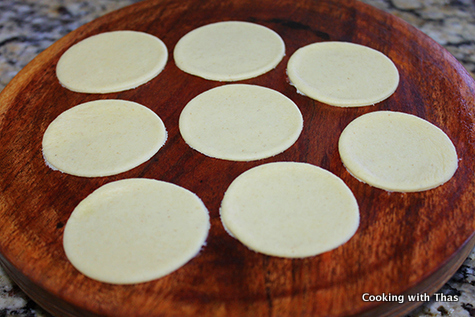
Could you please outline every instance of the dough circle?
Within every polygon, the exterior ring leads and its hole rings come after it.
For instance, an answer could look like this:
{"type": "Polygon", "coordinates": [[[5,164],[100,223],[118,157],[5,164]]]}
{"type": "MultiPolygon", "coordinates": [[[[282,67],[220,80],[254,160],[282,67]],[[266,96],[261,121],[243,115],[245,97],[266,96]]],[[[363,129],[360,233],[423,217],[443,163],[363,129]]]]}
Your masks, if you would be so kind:
{"type": "Polygon", "coordinates": [[[210,226],[208,211],[198,196],[182,187],[166,182],[149,179],[125,179],[106,184],[96,190],[79,203],[72,213],[65,227],[63,241],[65,253],[73,266],[86,276],[99,281],[114,284],[128,284],[145,282],[162,277],[180,268],[198,254],[205,242],[210,226]]]}
{"type": "Polygon", "coordinates": [[[425,120],[416,116],[400,112],[386,111],[376,111],[361,116],[352,121],[343,131],[339,140],[339,151],[343,164],[353,176],[368,184],[388,191],[405,192],[413,192],[426,190],[437,187],[450,179],[457,169],[458,161],[456,150],[448,136],[439,128],[425,120]]]}
{"type": "Polygon", "coordinates": [[[112,31],[98,34],[85,39],[69,48],[60,58],[57,65],[56,72],[58,79],[62,85],[72,91],[86,93],[108,93],[122,91],[138,87],[156,77],[165,67],[168,57],[167,47],[161,40],[154,36],[146,33],[134,31],[112,31]]]}
{"type": "Polygon", "coordinates": [[[258,160],[276,155],[284,151],[294,144],[303,129],[303,117],[295,103],[281,93],[265,87],[243,84],[229,84],[206,91],[193,99],[185,106],[180,116],[179,123],[180,133],[190,147],[208,156],[225,160],[244,161],[258,160]]]}
{"type": "Polygon", "coordinates": [[[330,105],[345,107],[354,107],[372,105],[386,99],[395,92],[399,83],[399,73],[393,62],[381,52],[362,45],[344,42],[318,42],[298,49],[290,58],[288,62],[287,71],[291,83],[296,87],[298,91],[311,98],[330,105]]]}
{"type": "Polygon", "coordinates": [[[348,241],[355,233],[359,225],[359,210],[357,202],[352,192],[340,178],[321,168],[307,163],[289,162],[277,162],[261,165],[251,169],[238,176],[231,184],[225,193],[220,210],[222,223],[228,232],[252,250],[271,256],[295,258],[310,257],[334,249],[348,241]]]}
{"type": "Polygon", "coordinates": [[[109,176],[127,171],[149,160],[164,144],[167,138],[167,132],[162,121],[152,110],[135,102],[110,99],[112,100],[99,100],[83,103],[67,110],[52,121],[44,133],[42,142],[43,154],[46,162],[52,169],[76,176],[90,177],[109,176]]]}
{"type": "Polygon", "coordinates": [[[179,40],[174,50],[174,59],[177,66],[184,72],[210,80],[221,81],[235,81],[247,79],[259,76],[275,68],[285,55],[285,45],[282,39],[276,32],[262,25],[239,21],[225,21],[206,25],[198,28],[188,33],[179,40]]]}

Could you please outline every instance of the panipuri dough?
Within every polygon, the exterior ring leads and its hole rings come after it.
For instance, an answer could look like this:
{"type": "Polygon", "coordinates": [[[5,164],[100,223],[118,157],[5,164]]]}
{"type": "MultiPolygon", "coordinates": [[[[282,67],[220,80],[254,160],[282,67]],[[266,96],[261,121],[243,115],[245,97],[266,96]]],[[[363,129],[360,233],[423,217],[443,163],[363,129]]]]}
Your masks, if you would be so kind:
{"type": "Polygon", "coordinates": [[[229,21],[209,24],[193,30],[181,38],[174,49],[174,59],[177,66],[184,72],[210,80],[221,81],[235,81],[247,79],[259,76],[275,68],[285,55],[285,45],[281,37],[274,31],[266,27],[253,23],[237,21],[229,21]]]}
{"type": "Polygon", "coordinates": [[[137,103],[128,101],[111,99],[87,102],[66,110],[50,123],[43,136],[42,145],[43,155],[47,163],[52,169],[76,176],[93,177],[114,175],[134,168],[150,159],[164,144],[167,138],[167,132],[161,119],[150,109],[137,103]]]}
{"type": "Polygon", "coordinates": [[[126,90],[138,87],[156,77],[165,67],[168,57],[167,47],[161,40],[154,36],[146,33],[134,31],[112,31],[98,34],[87,38],[69,48],[60,58],[57,65],[56,72],[58,79],[62,85],[72,91],[86,93],[108,93],[126,90]]]}
{"type": "Polygon", "coordinates": [[[399,83],[399,73],[393,62],[381,52],[365,46],[346,42],[318,42],[298,49],[290,58],[288,62],[287,71],[291,83],[303,94],[320,102],[335,106],[346,107],[353,107],[373,105],[387,98],[395,92],[399,83]]]}
{"type": "Polygon", "coordinates": [[[413,192],[427,190],[438,186],[448,181],[454,174],[459,164],[455,147],[447,135],[439,128],[425,120],[416,116],[400,112],[386,111],[376,111],[361,116],[352,121],[343,131],[339,140],[339,150],[342,161],[345,166],[352,175],[363,182],[388,191],[405,192],[413,192]]]}
{"type": "Polygon", "coordinates": [[[260,86],[243,84],[229,84],[206,91],[193,99],[185,106],[180,116],[179,123],[180,133],[190,147],[208,156],[225,160],[244,161],[256,160],[273,156],[284,151],[294,144],[303,129],[303,119],[300,111],[293,101],[277,91],[260,86]]]}
{"type": "Polygon", "coordinates": [[[310,257],[336,248],[348,241],[355,233],[359,225],[359,210],[357,202],[352,192],[340,178],[321,168],[307,163],[289,162],[277,162],[257,166],[243,173],[234,180],[225,193],[221,206],[220,212],[223,225],[230,234],[252,250],[271,256],[294,258],[310,257]]]}
{"type": "Polygon", "coordinates": [[[205,242],[210,226],[208,210],[197,195],[181,187],[166,182],[149,179],[126,179],[106,184],[96,190],[79,203],[72,213],[65,227],[63,239],[63,244],[67,257],[75,268],[88,277],[103,282],[115,284],[126,284],[146,282],[162,277],[180,268],[198,254],[205,242]]]}

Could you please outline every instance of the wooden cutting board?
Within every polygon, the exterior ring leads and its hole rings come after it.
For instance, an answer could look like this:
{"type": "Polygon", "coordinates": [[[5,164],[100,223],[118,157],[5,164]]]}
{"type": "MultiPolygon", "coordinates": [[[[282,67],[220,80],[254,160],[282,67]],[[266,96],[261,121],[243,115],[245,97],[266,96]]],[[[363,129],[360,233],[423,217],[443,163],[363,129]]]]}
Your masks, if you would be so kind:
{"type": "Polygon", "coordinates": [[[26,293],[56,316],[245,316],[348,316],[353,315],[398,316],[416,307],[421,302],[363,302],[363,294],[404,294],[437,291],[459,267],[475,244],[474,175],[475,141],[475,83],[466,71],[446,50],[402,20],[356,1],[300,0],[150,0],[119,10],[87,24],[58,41],[24,68],[0,94],[0,260],[7,271],[26,293]],[[253,22],[269,27],[281,35],[286,45],[286,57],[276,68],[267,74],[242,82],[274,88],[295,101],[304,116],[304,129],[297,143],[285,152],[272,158],[251,162],[231,162],[209,158],[189,148],[180,136],[177,123],[181,111],[188,101],[200,93],[225,83],[209,81],[183,73],[175,65],[172,56],[174,46],[183,35],[201,25],[226,20],[240,20],[253,22]],[[211,215],[211,228],[205,249],[183,268],[161,279],[137,285],[119,286],[100,283],[79,274],[66,259],[62,246],[64,225],[75,206],[90,193],[105,183],[131,177],[145,177],[169,181],[193,191],[204,201],[211,215]],[[354,193],[360,206],[361,224],[356,234],[349,242],[333,251],[306,259],[284,259],[266,256],[251,251],[227,234],[221,224],[218,211],[224,192],[235,177],[252,167],[272,161],[298,161],[311,163],[329,170],[343,179],[354,193]],[[414,114],[439,126],[453,140],[460,158],[458,171],[449,182],[435,189],[418,193],[391,193],[371,187],[353,178],[342,165],[336,146],[341,130],[354,118],[374,110],[394,110],[414,114]],[[128,172],[111,177],[95,178],[75,177],[51,170],[45,165],[41,151],[42,136],[49,123],[62,112],[82,102],[113,98],[132,100],[152,108],[163,120],[169,132],[168,142],[151,160],[128,172]],[[329,40],[346,41],[367,45],[382,52],[393,60],[400,72],[400,85],[392,97],[374,106],[347,109],[328,106],[298,94],[287,80],[286,63],[295,50],[310,43],[329,40]],[[162,39],[169,49],[170,58],[163,72],[150,82],[136,89],[103,95],[74,93],[60,86],[55,76],[55,66],[62,53],[74,43],[99,32],[125,29],[148,32],[162,39]]]}

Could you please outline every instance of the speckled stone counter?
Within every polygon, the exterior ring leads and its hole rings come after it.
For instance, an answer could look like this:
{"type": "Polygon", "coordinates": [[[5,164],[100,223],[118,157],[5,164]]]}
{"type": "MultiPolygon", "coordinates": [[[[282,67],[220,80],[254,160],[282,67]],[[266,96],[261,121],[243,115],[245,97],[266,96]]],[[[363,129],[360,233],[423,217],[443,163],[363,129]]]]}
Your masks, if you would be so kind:
{"type": "MultiPolygon", "coordinates": [[[[81,25],[107,13],[138,1],[139,0],[0,0],[0,92],[13,77],[30,61],[38,54],[60,38],[81,25]]],[[[365,2],[399,17],[420,29],[446,48],[463,64],[468,71],[475,73],[475,0],[362,0],[365,2]]],[[[475,250],[470,255],[459,270],[438,293],[408,316],[412,317],[443,316],[475,316],[475,250]],[[459,301],[451,302],[446,298],[457,298],[459,301]]],[[[39,307],[18,288],[0,267],[0,317],[9,316],[31,317],[36,316],[52,316],[39,307]]]]}

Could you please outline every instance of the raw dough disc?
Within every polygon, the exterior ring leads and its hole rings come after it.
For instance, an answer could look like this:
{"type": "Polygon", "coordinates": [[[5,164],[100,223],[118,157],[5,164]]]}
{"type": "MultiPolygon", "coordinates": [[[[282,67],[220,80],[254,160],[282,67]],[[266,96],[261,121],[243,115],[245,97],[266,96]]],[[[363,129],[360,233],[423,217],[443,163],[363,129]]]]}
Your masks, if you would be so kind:
{"type": "Polygon", "coordinates": [[[126,179],[105,184],[80,202],[71,215],[65,227],[63,239],[64,249],[69,260],[81,273],[93,279],[112,284],[126,284],[146,282],[166,275],[178,269],[194,257],[201,249],[207,237],[210,226],[208,211],[203,203],[194,193],[171,183],[149,179],[126,179]]]}
{"type": "Polygon", "coordinates": [[[43,149],[43,155],[48,165],[52,168],[72,175],[88,177],[108,176],[127,171],[149,160],[163,145],[167,138],[167,132],[161,119],[152,111],[146,107],[134,102],[113,99],[87,102],[76,106],[64,112],[51,122],[44,134],[42,143],[43,149]]]}
{"type": "Polygon", "coordinates": [[[264,254],[281,257],[299,258],[313,256],[334,249],[348,241],[355,233],[359,225],[359,210],[357,202],[352,192],[339,177],[321,168],[307,163],[287,162],[279,162],[266,164],[250,169],[239,176],[231,183],[224,196],[220,211],[223,224],[229,233],[251,249],[264,254]]]}
{"type": "Polygon", "coordinates": [[[386,99],[395,92],[399,82],[399,73],[393,62],[381,52],[362,45],[344,42],[319,42],[298,49],[291,57],[288,62],[287,71],[291,83],[302,93],[316,100],[333,106],[352,107],[372,105],[386,99]]]}
{"type": "Polygon", "coordinates": [[[235,81],[257,77],[275,68],[285,55],[285,45],[281,37],[271,29],[254,23],[235,21],[228,21],[209,24],[198,28],[190,32],[180,39],[174,50],[174,59],[177,66],[184,72],[210,80],[223,81],[235,81]]]}
{"type": "Polygon", "coordinates": [[[390,191],[405,192],[422,191],[436,187],[448,181],[454,174],[457,168],[458,160],[455,147],[447,135],[440,129],[427,121],[416,116],[399,112],[385,111],[378,111],[363,115],[352,121],[343,131],[339,140],[339,150],[342,161],[350,173],[360,180],[373,186],[390,191]]]}
{"type": "Polygon", "coordinates": [[[298,139],[303,127],[303,119],[300,111],[293,101],[277,91],[260,86],[243,84],[230,84],[208,90],[191,100],[182,111],[179,121],[179,127],[181,134],[188,145],[194,149],[208,156],[227,160],[242,161],[256,160],[273,156],[286,150],[298,139]]]}
{"type": "Polygon", "coordinates": [[[146,33],[134,31],[113,31],[95,35],[85,39],[69,48],[61,57],[57,64],[56,73],[61,85],[73,91],[85,93],[107,93],[121,91],[135,88],[149,81],[158,75],[164,68],[168,58],[168,52],[164,43],[156,37],[146,33]]]}

